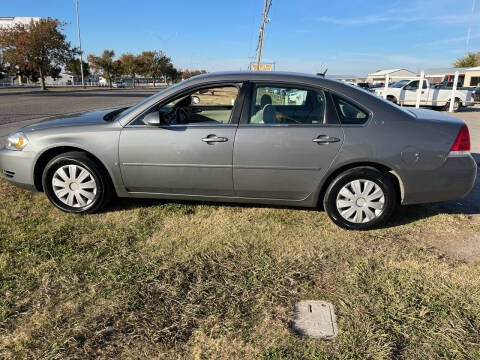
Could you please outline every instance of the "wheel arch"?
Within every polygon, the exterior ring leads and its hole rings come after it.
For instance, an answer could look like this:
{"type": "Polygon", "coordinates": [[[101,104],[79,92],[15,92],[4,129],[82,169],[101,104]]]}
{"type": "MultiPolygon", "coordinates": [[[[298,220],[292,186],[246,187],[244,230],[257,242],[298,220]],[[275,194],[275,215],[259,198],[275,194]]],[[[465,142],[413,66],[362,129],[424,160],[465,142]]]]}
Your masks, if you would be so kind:
{"type": "Polygon", "coordinates": [[[324,178],[325,180],[321,183],[318,194],[317,202],[317,206],[322,204],[325,193],[327,189],[330,184],[337,176],[346,171],[354,168],[363,167],[369,167],[390,175],[396,190],[397,198],[397,203],[399,204],[403,201],[404,197],[404,186],[399,174],[390,167],[376,162],[363,161],[361,162],[356,162],[345,164],[330,170],[328,174],[324,178]]]}
{"type": "Polygon", "coordinates": [[[86,154],[89,158],[97,163],[105,172],[109,178],[108,180],[115,188],[113,180],[114,178],[108,168],[101,159],[90,152],[82,148],[74,146],[67,145],[63,146],[58,146],[52,147],[46,150],[36,159],[33,172],[34,178],[34,184],[37,191],[43,192],[42,180],[43,170],[49,161],[55,157],[61,154],[69,152],[81,152],[86,154]]]}

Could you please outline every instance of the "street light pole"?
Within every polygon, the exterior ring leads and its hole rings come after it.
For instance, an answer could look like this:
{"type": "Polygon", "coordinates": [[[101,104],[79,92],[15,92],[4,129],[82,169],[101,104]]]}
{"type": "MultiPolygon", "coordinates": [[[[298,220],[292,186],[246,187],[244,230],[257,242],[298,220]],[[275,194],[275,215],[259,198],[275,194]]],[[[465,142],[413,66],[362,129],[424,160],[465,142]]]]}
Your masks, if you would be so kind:
{"type": "Polygon", "coordinates": [[[84,77],[83,68],[83,56],[81,44],[80,29],[79,20],[78,1],[79,0],[75,0],[76,6],[76,16],[77,20],[78,38],[80,54],[80,65],[81,75],[82,85],[84,89],[85,87],[84,77]]]}

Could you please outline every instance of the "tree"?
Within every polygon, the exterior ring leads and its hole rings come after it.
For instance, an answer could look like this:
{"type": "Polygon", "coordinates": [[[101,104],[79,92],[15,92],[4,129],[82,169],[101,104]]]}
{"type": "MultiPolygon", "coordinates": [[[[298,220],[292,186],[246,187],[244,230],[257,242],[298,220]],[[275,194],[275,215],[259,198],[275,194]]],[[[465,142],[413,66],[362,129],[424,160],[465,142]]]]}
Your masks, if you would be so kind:
{"type": "Polygon", "coordinates": [[[114,62],[113,58],[116,53],[112,50],[104,50],[101,56],[96,56],[92,54],[88,55],[87,59],[93,70],[95,74],[99,75],[105,78],[109,83],[109,87],[112,87],[112,80],[117,76],[119,70],[116,65],[114,69],[114,62]]]}
{"type": "Polygon", "coordinates": [[[458,68],[463,67],[473,67],[480,66],[480,52],[476,52],[478,53],[470,53],[466,56],[458,59],[454,62],[454,67],[458,68]]]}
{"type": "MultiPolygon", "coordinates": [[[[80,59],[76,58],[78,59],[73,59],[69,61],[66,65],[66,70],[72,75],[78,78],[81,78],[81,72],[80,59]]],[[[90,76],[90,67],[88,63],[87,62],[83,62],[83,76],[86,77],[90,76]]]]}
{"type": "Polygon", "coordinates": [[[125,66],[122,62],[121,60],[114,60],[112,66],[112,80],[113,78],[116,82],[117,79],[122,77],[125,73],[125,66]]]}
{"type": "Polygon", "coordinates": [[[132,80],[133,86],[135,89],[135,79],[136,73],[140,72],[141,66],[141,59],[139,55],[134,55],[130,53],[124,53],[126,54],[122,54],[119,60],[123,66],[123,71],[126,75],[130,76],[132,80]]]}
{"type": "Polygon", "coordinates": [[[169,63],[166,67],[164,71],[164,73],[166,80],[169,79],[173,82],[176,82],[181,79],[182,73],[182,72],[178,70],[174,67],[172,63],[169,63]]]}
{"type": "Polygon", "coordinates": [[[143,51],[141,55],[139,55],[140,68],[139,73],[145,77],[151,77],[153,80],[153,86],[155,87],[156,80],[165,75],[166,70],[171,63],[171,59],[165,55],[162,51],[143,51]]]}
{"type": "Polygon", "coordinates": [[[185,69],[181,74],[183,80],[187,79],[191,77],[206,73],[206,70],[191,70],[185,69]]]}
{"type": "Polygon", "coordinates": [[[43,18],[37,21],[32,20],[29,24],[17,24],[13,26],[0,29],[0,49],[2,50],[4,59],[10,66],[11,72],[15,72],[21,76],[27,74],[34,80],[37,75],[41,80],[41,88],[45,91],[45,77],[49,75],[55,75],[60,67],[65,64],[77,53],[76,49],[72,49],[70,43],[66,41],[66,36],[61,32],[65,23],[61,22],[57,19],[47,18],[43,18]]]}
{"type": "Polygon", "coordinates": [[[7,65],[3,59],[2,53],[0,51],[0,79],[2,79],[8,75],[9,71],[7,65]]]}

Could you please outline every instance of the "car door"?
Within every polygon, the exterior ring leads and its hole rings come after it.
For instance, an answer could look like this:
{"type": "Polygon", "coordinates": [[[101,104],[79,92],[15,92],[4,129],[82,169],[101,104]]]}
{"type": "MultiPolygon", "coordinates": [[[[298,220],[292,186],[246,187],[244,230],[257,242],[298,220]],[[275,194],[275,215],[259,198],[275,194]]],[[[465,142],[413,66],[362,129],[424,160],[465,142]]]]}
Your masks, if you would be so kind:
{"type": "MultiPolygon", "coordinates": [[[[419,80],[416,80],[409,83],[409,84],[404,87],[404,95],[405,105],[409,105],[412,106],[416,104],[417,98],[417,92],[418,88],[419,80]]],[[[428,87],[426,82],[424,79],[423,84],[423,86],[421,90],[420,99],[422,104],[426,102],[428,98],[428,87]]]]}
{"type": "Polygon", "coordinates": [[[235,195],[243,197],[294,200],[303,200],[316,190],[342,145],[344,138],[343,130],[339,124],[330,95],[319,89],[312,89],[297,85],[282,85],[259,83],[251,85],[240,123],[236,135],[233,162],[233,171],[235,195]]]}
{"type": "Polygon", "coordinates": [[[153,109],[162,113],[162,118],[169,117],[169,121],[165,121],[159,126],[150,126],[145,124],[142,119],[146,114],[142,115],[124,128],[120,134],[119,149],[120,166],[124,184],[129,192],[137,192],[210,196],[231,196],[233,192],[232,159],[235,134],[238,124],[239,111],[242,104],[236,101],[240,90],[240,83],[230,85],[212,86],[216,91],[215,97],[207,98],[208,92],[199,96],[191,92],[172,100],[153,109]],[[189,97],[193,100],[188,108],[188,121],[175,118],[179,108],[175,107],[189,97]],[[202,100],[207,103],[207,107],[202,108],[202,100]]]}

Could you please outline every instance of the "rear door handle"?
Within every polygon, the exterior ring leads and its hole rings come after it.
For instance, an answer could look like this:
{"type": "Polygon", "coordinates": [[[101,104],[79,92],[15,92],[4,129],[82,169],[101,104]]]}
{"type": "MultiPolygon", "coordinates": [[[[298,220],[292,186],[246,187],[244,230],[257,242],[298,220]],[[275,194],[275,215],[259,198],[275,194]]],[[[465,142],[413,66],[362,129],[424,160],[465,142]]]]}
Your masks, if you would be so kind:
{"type": "Polygon", "coordinates": [[[224,142],[228,141],[228,138],[224,137],[217,137],[216,135],[212,134],[206,137],[201,139],[202,141],[207,143],[216,142],[224,142]]]}
{"type": "Polygon", "coordinates": [[[318,144],[326,144],[331,143],[338,142],[341,140],[338,138],[334,137],[330,137],[326,135],[321,135],[316,138],[315,137],[312,141],[318,144]]]}

